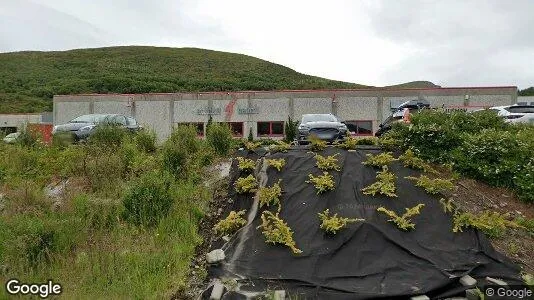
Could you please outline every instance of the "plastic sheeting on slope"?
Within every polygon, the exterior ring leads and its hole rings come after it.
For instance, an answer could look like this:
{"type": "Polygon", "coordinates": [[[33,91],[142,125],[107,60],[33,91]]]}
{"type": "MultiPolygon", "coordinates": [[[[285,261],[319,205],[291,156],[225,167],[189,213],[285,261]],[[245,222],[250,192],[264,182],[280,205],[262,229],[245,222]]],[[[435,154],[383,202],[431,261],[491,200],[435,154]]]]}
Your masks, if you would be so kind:
{"type": "MultiPolygon", "coordinates": [[[[295,256],[286,246],[267,244],[260,230],[255,228],[261,223],[260,214],[265,208],[258,210],[252,223],[238,231],[224,247],[227,262],[210,270],[211,276],[234,275],[254,281],[259,279],[279,282],[284,288],[305,291],[307,296],[323,299],[358,299],[403,297],[422,294],[435,295],[458,285],[459,277],[468,274],[478,279],[488,276],[501,278],[511,283],[519,283],[518,268],[508,259],[495,251],[485,236],[476,230],[467,229],[462,233],[452,233],[452,215],[444,213],[437,198],[429,195],[404,176],[418,176],[419,172],[405,168],[399,162],[391,163],[390,168],[397,176],[396,185],[398,198],[365,196],[360,190],[374,182],[377,169],[362,164],[368,153],[381,153],[378,149],[359,149],[355,153],[328,147],[321,155],[331,155],[337,152],[341,171],[330,171],[336,181],[336,190],[317,195],[314,186],[305,182],[310,174],[322,174],[315,164],[314,154],[301,150],[274,154],[268,158],[286,158],[286,164],[281,173],[272,168],[267,169],[269,187],[281,178],[283,191],[281,216],[292,229],[297,246],[303,253],[295,256]],[[417,229],[406,232],[400,230],[383,214],[376,211],[378,207],[383,206],[400,214],[419,203],[425,203],[420,215],[413,218],[417,229]],[[320,221],[317,214],[326,209],[343,217],[367,219],[365,222],[352,223],[335,235],[327,235],[320,228],[320,221]]],[[[250,211],[253,201],[253,195],[238,195],[230,194],[234,200],[232,209],[246,209],[250,211]]],[[[234,181],[237,176],[234,168],[234,181]]]]}

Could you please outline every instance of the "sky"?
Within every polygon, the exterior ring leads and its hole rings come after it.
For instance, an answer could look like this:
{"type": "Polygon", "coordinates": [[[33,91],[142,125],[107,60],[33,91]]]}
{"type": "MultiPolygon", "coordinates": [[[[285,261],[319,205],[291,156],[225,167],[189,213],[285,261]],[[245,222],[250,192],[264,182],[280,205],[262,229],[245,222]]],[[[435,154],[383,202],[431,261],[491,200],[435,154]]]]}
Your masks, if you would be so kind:
{"type": "Polygon", "coordinates": [[[273,0],[267,1],[245,0],[46,0],[0,0],[0,52],[31,50],[62,50],[124,45],[144,45],[174,47],[195,47],[246,54],[290,67],[298,72],[333,79],[369,85],[382,86],[417,80],[427,80],[442,86],[497,86],[512,85],[524,88],[534,85],[534,17],[534,1],[530,0],[443,0],[439,1],[397,0],[321,0],[273,0]]]}

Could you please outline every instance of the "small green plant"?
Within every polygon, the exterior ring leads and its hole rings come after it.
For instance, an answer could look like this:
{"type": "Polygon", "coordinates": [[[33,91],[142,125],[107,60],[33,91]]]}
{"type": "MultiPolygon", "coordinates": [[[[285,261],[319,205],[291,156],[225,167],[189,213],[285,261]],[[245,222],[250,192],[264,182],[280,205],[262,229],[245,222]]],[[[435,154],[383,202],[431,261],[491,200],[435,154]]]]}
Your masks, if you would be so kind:
{"type": "Polygon", "coordinates": [[[207,128],[206,139],[208,143],[215,151],[218,155],[223,156],[227,156],[231,148],[233,141],[232,131],[228,125],[224,123],[211,123],[207,128]]]}
{"type": "Polygon", "coordinates": [[[221,235],[227,235],[232,234],[242,227],[248,223],[243,217],[246,211],[242,210],[238,212],[234,211],[231,211],[228,216],[224,219],[220,220],[214,227],[214,231],[221,235]]]}
{"type": "Polygon", "coordinates": [[[375,196],[376,194],[380,194],[385,195],[391,197],[398,197],[395,193],[396,188],[395,187],[395,181],[396,177],[393,173],[389,172],[387,166],[383,166],[383,170],[378,172],[376,177],[377,181],[374,183],[362,189],[362,192],[366,195],[370,195],[375,196]]]}
{"type": "Polygon", "coordinates": [[[279,206],[278,211],[280,211],[280,198],[282,194],[282,189],[280,185],[282,179],[278,179],[280,180],[271,187],[260,187],[258,190],[259,205],[261,209],[264,206],[270,207],[272,205],[277,205],[279,206]]]}
{"type": "Polygon", "coordinates": [[[255,192],[257,188],[258,184],[256,180],[252,174],[246,177],[242,177],[238,178],[234,184],[235,189],[237,193],[242,194],[246,193],[255,192]]]}
{"type": "Polygon", "coordinates": [[[415,229],[415,223],[412,222],[411,218],[415,216],[420,214],[421,209],[426,205],[422,204],[419,204],[411,208],[406,208],[406,212],[402,216],[398,216],[394,211],[388,210],[386,208],[382,207],[377,208],[377,211],[385,214],[391,218],[387,222],[392,222],[396,224],[398,228],[402,230],[407,231],[411,229],[415,229]]]}
{"type": "Polygon", "coordinates": [[[324,171],[333,170],[340,171],[341,169],[339,165],[336,163],[338,163],[337,156],[339,156],[339,152],[334,155],[328,156],[322,156],[318,154],[315,155],[316,162],[316,166],[320,169],[324,171]]]}
{"type": "Polygon", "coordinates": [[[425,172],[430,173],[436,174],[438,172],[435,170],[427,163],[422,159],[416,156],[414,152],[410,149],[408,149],[405,153],[399,156],[399,160],[403,163],[404,167],[421,170],[425,172]]]}
{"type": "Polygon", "coordinates": [[[137,147],[141,150],[146,153],[151,153],[155,152],[157,148],[156,145],[157,139],[156,134],[154,130],[142,129],[135,135],[135,142],[137,147]]]}
{"type": "Polygon", "coordinates": [[[432,179],[424,175],[420,175],[420,177],[414,177],[408,176],[404,178],[416,181],[416,186],[424,188],[427,193],[432,194],[437,194],[446,192],[452,190],[454,187],[454,183],[449,179],[444,179],[438,178],[432,179]]]}
{"type": "Polygon", "coordinates": [[[289,143],[293,142],[296,139],[298,132],[297,126],[298,128],[299,121],[295,121],[289,116],[288,115],[288,120],[285,124],[285,141],[289,143]]]}
{"type": "Polygon", "coordinates": [[[244,143],[244,147],[249,151],[253,151],[260,147],[262,144],[262,142],[260,141],[256,142],[250,141],[248,141],[244,143]]]}
{"type": "Polygon", "coordinates": [[[356,145],[369,145],[373,146],[374,145],[378,145],[379,143],[379,139],[376,137],[366,137],[362,138],[358,138],[356,143],[358,144],[356,145]]]}
{"type": "Polygon", "coordinates": [[[314,135],[310,135],[309,137],[310,145],[310,149],[315,152],[324,150],[326,148],[327,144],[327,142],[318,138],[318,137],[314,135]]]}
{"type": "Polygon", "coordinates": [[[453,219],[453,232],[463,232],[463,228],[472,227],[480,230],[492,238],[501,237],[505,232],[507,228],[519,228],[526,229],[515,221],[507,220],[509,214],[501,214],[493,211],[484,211],[477,216],[469,212],[455,212],[453,219]]]}
{"type": "Polygon", "coordinates": [[[321,213],[318,213],[319,218],[322,222],[320,226],[321,229],[328,233],[335,234],[341,229],[346,227],[348,223],[351,223],[361,221],[366,221],[363,219],[352,219],[340,217],[337,216],[337,213],[331,216],[330,215],[329,209],[327,209],[321,213]]]}
{"type": "Polygon", "coordinates": [[[317,191],[317,194],[321,194],[327,191],[334,190],[335,188],[334,177],[327,172],[323,172],[323,175],[315,176],[311,174],[309,174],[309,180],[306,181],[306,183],[313,183],[317,191]]]}
{"type": "Polygon", "coordinates": [[[290,144],[286,143],[282,141],[277,141],[277,143],[270,146],[269,147],[269,151],[273,153],[282,152],[287,152],[291,148],[290,144]]]}
{"type": "Polygon", "coordinates": [[[238,166],[239,170],[244,171],[254,171],[255,167],[256,167],[256,163],[254,160],[241,157],[237,157],[238,162],[238,166]]]}
{"type": "Polygon", "coordinates": [[[398,160],[393,157],[393,156],[391,152],[384,152],[377,155],[369,154],[365,155],[367,156],[367,160],[364,162],[361,163],[368,166],[378,167],[379,168],[389,165],[392,162],[398,160]]]}
{"type": "Polygon", "coordinates": [[[262,229],[262,233],[266,239],[266,243],[279,244],[285,245],[291,249],[294,254],[299,254],[303,252],[295,246],[296,244],[293,238],[293,232],[289,226],[279,217],[278,213],[274,214],[269,211],[264,211],[261,216],[262,224],[257,229],[262,229]]]}
{"type": "Polygon", "coordinates": [[[354,150],[358,144],[358,139],[354,138],[350,136],[347,136],[343,142],[337,142],[335,143],[336,147],[343,149],[350,150],[354,150]]]}
{"type": "Polygon", "coordinates": [[[285,159],[281,158],[279,159],[266,159],[267,164],[272,167],[276,169],[278,170],[276,171],[281,171],[281,170],[285,165],[285,159]]]}
{"type": "Polygon", "coordinates": [[[439,201],[445,213],[453,212],[454,211],[454,207],[452,202],[452,198],[448,200],[446,200],[443,198],[442,197],[439,201]]]}
{"type": "Polygon", "coordinates": [[[531,218],[531,219],[519,217],[514,220],[516,223],[523,227],[529,232],[532,234],[534,234],[534,218],[531,218]]]}

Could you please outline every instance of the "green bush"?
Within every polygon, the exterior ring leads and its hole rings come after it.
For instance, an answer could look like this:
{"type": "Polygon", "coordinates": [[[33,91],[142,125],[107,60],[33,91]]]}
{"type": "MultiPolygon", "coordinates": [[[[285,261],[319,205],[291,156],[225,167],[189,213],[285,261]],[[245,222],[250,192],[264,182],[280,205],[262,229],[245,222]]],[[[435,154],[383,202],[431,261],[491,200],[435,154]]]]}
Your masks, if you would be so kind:
{"type": "Polygon", "coordinates": [[[284,141],[288,143],[290,143],[296,140],[298,132],[298,127],[299,121],[292,120],[290,116],[288,116],[288,120],[285,124],[284,126],[285,128],[285,132],[284,130],[285,136],[284,141]]]}
{"type": "Polygon", "coordinates": [[[124,207],[123,218],[127,221],[133,224],[151,227],[157,225],[161,219],[165,218],[169,213],[173,205],[175,200],[171,192],[171,179],[164,174],[156,172],[152,172],[143,175],[132,183],[122,199],[124,207]]]}
{"type": "Polygon", "coordinates": [[[90,143],[96,146],[100,146],[104,150],[109,147],[113,149],[121,145],[126,137],[126,132],[124,128],[118,126],[112,125],[106,125],[102,124],[95,127],[93,132],[88,139],[89,143],[90,143]]]}
{"type": "Polygon", "coordinates": [[[135,137],[135,142],[138,148],[143,151],[147,153],[151,153],[156,151],[157,147],[156,146],[157,140],[155,131],[153,130],[152,130],[143,129],[138,132],[137,133],[135,137]]]}
{"type": "Polygon", "coordinates": [[[183,148],[185,152],[190,154],[195,153],[200,149],[201,143],[197,136],[197,128],[192,125],[179,125],[173,129],[168,141],[179,145],[183,148]]]}
{"type": "Polygon", "coordinates": [[[162,168],[172,174],[176,178],[185,178],[188,173],[189,154],[190,155],[182,145],[173,141],[169,139],[164,144],[162,150],[162,168]]]}
{"type": "Polygon", "coordinates": [[[16,142],[18,144],[25,147],[34,147],[38,145],[39,145],[39,137],[37,133],[30,130],[28,129],[30,128],[24,127],[20,132],[20,134],[17,139],[16,142]]]}
{"type": "Polygon", "coordinates": [[[227,124],[223,123],[213,123],[210,127],[210,129],[207,134],[207,139],[208,143],[215,151],[218,155],[223,156],[227,156],[232,146],[232,141],[233,139],[231,130],[227,124]]]}
{"type": "Polygon", "coordinates": [[[525,202],[530,203],[534,203],[534,158],[531,158],[529,162],[520,169],[513,178],[513,184],[518,198],[525,202]]]}

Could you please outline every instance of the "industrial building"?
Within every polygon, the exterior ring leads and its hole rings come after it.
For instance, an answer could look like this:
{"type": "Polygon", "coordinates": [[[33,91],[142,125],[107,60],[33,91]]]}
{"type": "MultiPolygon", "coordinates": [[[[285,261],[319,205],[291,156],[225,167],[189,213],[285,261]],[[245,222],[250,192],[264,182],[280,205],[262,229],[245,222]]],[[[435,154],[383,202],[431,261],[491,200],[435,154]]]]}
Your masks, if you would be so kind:
{"type": "Polygon", "coordinates": [[[284,134],[284,123],[289,117],[299,120],[303,114],[314,113],[333,113],[344,121],[353,135],[360,136],[372,135],[378,128],[379,124],[400,104],[406,101],[417,99],[425,99],[434,107],[469,110],[501,105],[510,105],[518,102],[517,87],[512,86],[502,87],[459,87],[439,88],[393,89],[379,88],[373,89],[255,91],[231,92],[167,93],[135,94],[104,94],[58,95],[53,98],[53,124],[61,124],[83,114],[102,113],[116,113],[135,117],[143,126],[154,129],[161,140],[168,137],[173,127],[180,124],[196,124],[200,136],[204,135],[206,124],[211,116],[213,122],[228,122],[236,137],[247,137],[250,131],[255,138],[281,138],[284,134]]]}

